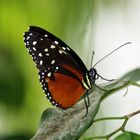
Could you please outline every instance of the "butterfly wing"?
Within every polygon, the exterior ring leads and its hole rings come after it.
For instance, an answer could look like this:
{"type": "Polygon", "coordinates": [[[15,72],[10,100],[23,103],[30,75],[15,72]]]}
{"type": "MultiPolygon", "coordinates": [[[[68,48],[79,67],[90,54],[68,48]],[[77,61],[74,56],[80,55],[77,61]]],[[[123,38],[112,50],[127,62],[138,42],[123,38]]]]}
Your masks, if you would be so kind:
{"type": "Polygon", "coordinates": [[[64,109],[70,107],[76,103],[86,91],[85,87],[90,86],[88,84],[85,86],[85,82],[83,82],[85,78],[84,76],[87,72],[87,70],[85,66],[77,54],[62,41],[50,33],[38,27],[32,26],[30,26],[29,31],[25,32],[24,36],[24,40],[25,44],[26,47],[33,59],[36,64],[36,65],[39,70],[40,81],[43,89],[45,91],[46,95],[53,105],[57,106],[64,109]]]}

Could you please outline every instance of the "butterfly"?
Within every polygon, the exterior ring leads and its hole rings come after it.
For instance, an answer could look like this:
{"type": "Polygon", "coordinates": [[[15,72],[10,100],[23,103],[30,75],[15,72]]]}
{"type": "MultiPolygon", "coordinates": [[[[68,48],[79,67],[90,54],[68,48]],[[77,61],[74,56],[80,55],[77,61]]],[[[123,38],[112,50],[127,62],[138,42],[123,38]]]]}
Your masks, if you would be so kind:
{"type": "Polygon", "coordinates": [[[83,97],[84,97],[86,106],[87,109],[89,106],[85,98],[88,97],[88,93],[93,86],[94,85],[97,74],[96,70],[92,67],[89,71],[85,65],[77,54],[66,44],[61,40],[49,32],[39,27],[34,26],[30,26],[28,31],[24,33],[23,37],[25,45],[28,51],[36,65],[39,71],[39,77],[40,83],[45,94],[49,100],[52,104],[53,105],[58,107],[62,109],[66,109],[69,108],[75,104],[83,97]]]}

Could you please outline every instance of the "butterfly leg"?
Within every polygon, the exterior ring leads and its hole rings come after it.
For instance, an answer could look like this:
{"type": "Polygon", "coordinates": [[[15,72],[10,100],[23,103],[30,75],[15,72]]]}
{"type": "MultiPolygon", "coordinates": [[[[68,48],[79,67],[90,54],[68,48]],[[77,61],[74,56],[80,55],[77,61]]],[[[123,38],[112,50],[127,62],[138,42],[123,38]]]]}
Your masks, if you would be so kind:
{"type": "Polygon", "coordinates": [[[98,74],[97,75],[96,79],[100,78],[99,77],[104,80],[110,82],[114,81],[115,80],[117,79],[107,79],[98,74]]]}
{"type": "Polygon", "coordinates": [[[84,100],[86,109],[86,113],[85,114],[82,118],[83,119],[87,116],[88,112],[88,108],[90,107],[90,102],[88,94],[86,93],[84,96],[84,100]]]}
{"type": "Polygon", "coordinates": [[[103,91],[107,92],[109,90],[104,89],[100,87],[95,84],[94,85],[94,86],[103,91]]]}

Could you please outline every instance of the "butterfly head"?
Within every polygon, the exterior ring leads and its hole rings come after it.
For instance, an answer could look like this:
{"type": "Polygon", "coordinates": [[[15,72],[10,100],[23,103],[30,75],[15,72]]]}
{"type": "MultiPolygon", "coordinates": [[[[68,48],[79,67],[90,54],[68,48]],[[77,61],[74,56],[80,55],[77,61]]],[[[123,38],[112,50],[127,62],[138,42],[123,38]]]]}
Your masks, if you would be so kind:
{"type": "Polygon", "coordinates": [[[98,79],[98,75],[96,69],[95,68],[91,68],[89,71],[89,75],[91,80],[91,83],[94,84],[96,79],[98,79]]]}

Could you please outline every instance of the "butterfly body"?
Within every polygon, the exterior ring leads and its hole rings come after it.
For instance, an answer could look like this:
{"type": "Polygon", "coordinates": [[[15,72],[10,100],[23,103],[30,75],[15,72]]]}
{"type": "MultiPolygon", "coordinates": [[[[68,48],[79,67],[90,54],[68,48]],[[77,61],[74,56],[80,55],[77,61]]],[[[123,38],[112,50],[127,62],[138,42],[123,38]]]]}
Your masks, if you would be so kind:
{"type": "Polygon", "coordinates": [[[64,42],[47,31],[39,27],[34,26],[30,26],[29,30],[24,34],[24,39],[25,45],[29,53],[32,57],[39,71],[40,82],[43,89],[47,97],[53,105],[63,109],[66,109],[72,106],[77,102],[81,99],[80,98],[87,94],[87,93],[92,87],[96,78],[96,71],[93,67],[88,71],[86,67],[82,61],[76,53],[66,44],[64,42]]]}

